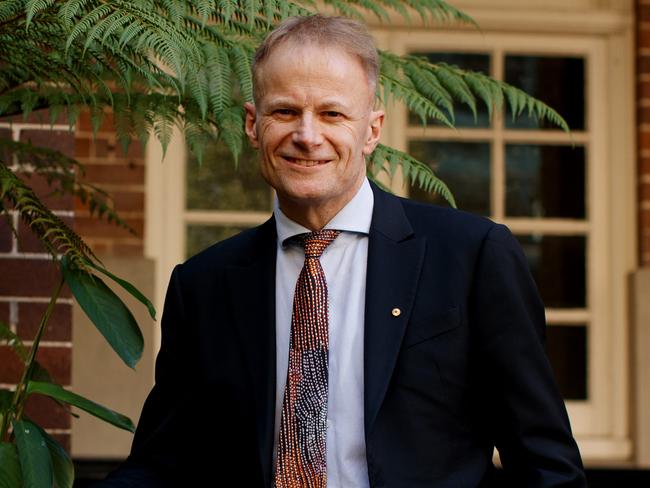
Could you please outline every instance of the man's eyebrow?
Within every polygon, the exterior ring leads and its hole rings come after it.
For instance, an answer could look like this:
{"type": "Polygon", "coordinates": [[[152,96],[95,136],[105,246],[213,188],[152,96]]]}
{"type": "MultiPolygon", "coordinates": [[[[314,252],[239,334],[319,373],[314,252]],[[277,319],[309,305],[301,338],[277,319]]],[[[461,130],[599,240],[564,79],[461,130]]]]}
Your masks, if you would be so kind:
{"type": "Polygon", "coordinates": [[[301,106],[293,100],[289,98],[274,98],[273,100],[269,101],[265,104],[268,109],[272,110],[278,108],[298,108],[301,106]]]}
{"type": "Polygon", "coordinates": [[[344,111],[349,110],[349,107],[345,104],[339,101],[335,100],[326,100],[319,104],[317,109],[322,110],[328,111],[326,110],[344,111]]]}

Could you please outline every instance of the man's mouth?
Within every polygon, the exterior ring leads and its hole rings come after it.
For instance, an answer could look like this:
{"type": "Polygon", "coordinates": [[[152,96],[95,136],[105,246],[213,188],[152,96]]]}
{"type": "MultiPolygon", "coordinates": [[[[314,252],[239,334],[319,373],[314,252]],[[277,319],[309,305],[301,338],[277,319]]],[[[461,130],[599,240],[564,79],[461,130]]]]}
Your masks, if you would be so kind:
{"type": "Polygon", "coordinates": [[[290,163],[306,167],[311,167],[328,163],[331,160],[327,159],[303,159],[284,156],[284,159],[290,162],[290,163]]]}

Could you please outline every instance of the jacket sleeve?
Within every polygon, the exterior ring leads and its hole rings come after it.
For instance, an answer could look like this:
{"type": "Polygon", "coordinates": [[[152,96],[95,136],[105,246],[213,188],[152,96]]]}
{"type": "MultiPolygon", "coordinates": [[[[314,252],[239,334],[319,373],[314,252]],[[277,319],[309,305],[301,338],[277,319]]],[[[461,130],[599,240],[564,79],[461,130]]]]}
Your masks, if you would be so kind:
{"type": "Polygon", "coordinates": [[[471,297],[470,322],[476,342],[479,370],[485,390],[481,396],[486,399],[486,413],[490,418],[491,435],[499,452],[506,476],[512,486],[535,488],[540,487],[585,487],[586,483],[579,451],[572,435],[567,414],[544,349],[545,333],[544,308],[529,270],[526,259],[518,243],[505,226],[495,225],[486,235],[477,260],[471,297]]]}

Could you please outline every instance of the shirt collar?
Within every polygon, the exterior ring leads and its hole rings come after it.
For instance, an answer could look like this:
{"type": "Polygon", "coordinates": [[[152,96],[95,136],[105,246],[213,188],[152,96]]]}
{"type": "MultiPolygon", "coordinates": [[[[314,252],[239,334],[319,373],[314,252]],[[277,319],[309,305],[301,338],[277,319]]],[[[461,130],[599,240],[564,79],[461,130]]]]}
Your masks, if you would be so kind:
{"type": "MultiPolygon", "coordinates": [[[[324,227],[326,229],[333,229],[364,234],[368,236],[370,228],[374,203],[374,198],[373,193],[367,178],[365,178],[363,183],[356,194],[324,227]]],[[[311,232],[310,230],[292,220],[284,214],[280,208],[277,196],[274,203],[274,211],[278,240],[283,245],[290,238],[296,235],[311,232]]]]}

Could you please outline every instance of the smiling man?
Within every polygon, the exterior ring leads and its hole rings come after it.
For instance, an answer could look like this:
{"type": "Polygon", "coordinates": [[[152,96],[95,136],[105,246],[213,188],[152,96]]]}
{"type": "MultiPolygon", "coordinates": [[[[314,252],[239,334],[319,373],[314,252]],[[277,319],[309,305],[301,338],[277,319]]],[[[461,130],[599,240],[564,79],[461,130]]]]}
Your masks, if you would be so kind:
{"type": "Polygon", "coordinates": [[[272,32],[257,51],[253,67],[256,101],[246,105],[246,132],[252,145],[260,151],[260,172],[277,193],[274,216],[264,224],[213,246],[173,270],[162,321],[162,343],[156,366],[156,383],[145,405],[128,461],[101,486],[219,486],[294,488],[441,487],[495,487],[494,448],[499,450],[507,483],[514,487],[586,487],[580,456],[543,347],[544,310],[520,248],[507,229],[488,220],[448,208],[420,204],[385,193],[367,181],[365,160],[379,141],[385,114],[374,107],[379,64],[373,41],[361,23],[341,18],[315,16],[289,19],[272,32]]]}

